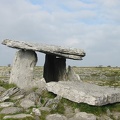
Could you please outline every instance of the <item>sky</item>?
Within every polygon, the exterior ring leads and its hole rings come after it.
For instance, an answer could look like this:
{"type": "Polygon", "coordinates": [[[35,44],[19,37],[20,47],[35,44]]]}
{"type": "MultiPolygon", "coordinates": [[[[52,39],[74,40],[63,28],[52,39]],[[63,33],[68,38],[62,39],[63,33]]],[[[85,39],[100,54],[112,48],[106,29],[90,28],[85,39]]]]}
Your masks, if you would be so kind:
{"type": "MultiPolygon", "coordinates": [[[[120,66],[120,0],[0,0],[0,43],[5,39],[9,39],[13,40],[24,41],[34,43],[42,43],[56,45],[65,46],[73,48],[77,48],[85,50],[86,55],[82,61],[76,60],[67,60],[67,65],[76,66],[97,66],[101,65],[106,66],[110,65],[111,66],[120,66]]],[[[7,46],[0,44],[0,66],[5,66],[13,63],[14,56],[17,50],[16,49],[8,48],[7,46]]],[[[37,52],[38,57],[38,61],[37,66],[43,66],[44,64],[45,55],[37,52]]]]}

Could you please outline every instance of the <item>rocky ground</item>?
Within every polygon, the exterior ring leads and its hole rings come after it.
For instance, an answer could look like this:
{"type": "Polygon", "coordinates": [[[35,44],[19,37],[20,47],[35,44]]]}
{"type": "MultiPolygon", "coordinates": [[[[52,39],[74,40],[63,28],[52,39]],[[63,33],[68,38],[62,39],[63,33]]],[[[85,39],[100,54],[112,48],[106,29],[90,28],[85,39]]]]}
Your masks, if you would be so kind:
{"type": "MultiPolygon", "coordinates": [[[[8,81],[10,72],[10,68],[8,67],[0,67],[0,115],[0,120],[5,120],[3,119],[10,120],[19,120],[17,119],[24,120],[120,120],[120,103],[106,105],[101,107],[93,106],[87,105],[89,104],[79,103],[75,103],[54,94],[47,91],[46,88],[33,88],[32,90],[26,91],[22,89],[19,88],[13,84],[8,84],[8,81]]],[[[35,68],[35,79],[42,78],[42,69],[38,67],[39,68],[35,68]]],[[[100,82],[96,82],[96,84],[100,84],[100,82]]],[[[88,81],[91,82],[95,82],[93,81],[88,81]]],[[[115,83],[119,83],[119,80],[118,82],[115,83]]]]}

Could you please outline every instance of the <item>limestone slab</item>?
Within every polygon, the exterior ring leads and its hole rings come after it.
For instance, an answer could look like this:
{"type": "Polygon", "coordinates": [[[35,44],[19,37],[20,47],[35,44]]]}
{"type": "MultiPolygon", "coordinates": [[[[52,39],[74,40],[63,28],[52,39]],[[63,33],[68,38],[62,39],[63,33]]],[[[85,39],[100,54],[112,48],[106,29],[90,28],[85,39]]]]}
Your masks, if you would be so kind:
{"type": "Polygon", "coordinates": [[[4,116],[3,120],[4,119],[11,119],[9,118],[14,119],[20,119],[24,118],[29,117],[33,118],[33,116],[29,114],[25,114],[21,113],[23,114],[10,115],[4,116]]]}
{"type": "Polygon", "coordinates": [[[44,44],[32,43],[21,41],[15,41],[7,39],[5,40],[3,40],[2,44],[5,45],[6,45],[13,48],[22,49],[36,51],[41,52],[47,54],[54,54],[54,55],[63,57],[76,60],[81,60],[83,56],[84,57],[85,56],[85,52],[83,50],[74,48],[61,47],[61,46],[50,45],[44,44]]]}
{"type": "Polygon", "coordinates": [[[30,85],[34,77],[33,71],[35,66],[37,62],[37,56],[35,52],[34,51],[30,51],[20,50],[16,53],[16,56],[15,56],[11,72],[9,83],[13,83],[15,84],[19,87],[25,89],[29,89],[30,87],[30,85]]]}
{"type": "Polygon", "coordinates": [[[0,108],[2,108],[7,107],[14,106],[14,103],[12,102],[4,102],[0,103],[0,108]]]}
{"type": "Polygon", "coordinates": [[[15,107],[6,107],[5,109],[4,107],[0,113],[3,114],[14,114],[20,112],[24,111],[23,110],[23,108],[15,107]]]}
{"type": "Polygon", "coordinates": [[[107,86],[99,86],[97,85],[84,82],[72,81],[61,81],[57,82],[51,82],[47,83],[47,87],[48,91],[52,92],[63,97],[75,102],[80,103],[86,103],[92,105],[98,106],[107,105],[105,104],[120,102],[120,88],[111,88],[107,86]]]}

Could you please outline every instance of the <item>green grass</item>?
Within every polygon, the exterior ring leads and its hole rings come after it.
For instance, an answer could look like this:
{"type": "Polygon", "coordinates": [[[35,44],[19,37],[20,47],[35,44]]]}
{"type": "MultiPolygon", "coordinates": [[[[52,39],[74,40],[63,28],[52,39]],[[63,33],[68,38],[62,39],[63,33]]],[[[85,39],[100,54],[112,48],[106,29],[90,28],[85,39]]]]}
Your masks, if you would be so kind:
{"type": "Polygon", "coordinates": [[[45,111],[41,111],[41,113],[40,120],[46,120],[46,116],[51,113],[45,111]]]}
{"type": "Polygon", "coordinates": [[[0,81],[0,86],[5,88],[8,89],[13,87],[17,87],[16,86],[15,84],[9,84],[3,81],[0,81]]]}
{"type": "Polygon", "coordinates": [[[64,98],[63,97],[57,107],[57,109],[51,111],[52,115],[54,113],[64,114],[65,111],[64,104],[67,104],[67,106],[71,106],[74,111],[77,107],[81,112],[91,113],[97,116],[99,116],[105,114],[106,114],[107,109],[108,109],[112,112],[115,111],[113,112],[117,111],[115,112],[120,112],[120,103],[110,104],[102,106],[94,106],[83,103],[76,103],[71,101],[64,98]]]}

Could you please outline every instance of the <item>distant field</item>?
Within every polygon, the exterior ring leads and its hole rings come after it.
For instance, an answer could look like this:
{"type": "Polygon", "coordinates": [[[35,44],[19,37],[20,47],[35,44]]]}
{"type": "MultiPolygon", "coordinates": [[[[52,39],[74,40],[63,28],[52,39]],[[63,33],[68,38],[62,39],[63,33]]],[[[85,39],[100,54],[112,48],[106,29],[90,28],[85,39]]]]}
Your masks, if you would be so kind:
{"type": "MultiPolygon", "coordinates": [[[[117,86],[119,87],[120,85],[120,67],[73,67],[74,71],[80,76],[81,80],[88,82],[97,84],[102,85],[117,86]]],[[[8,81],[10,76],[11,67],[1,66],[0,67],[0,80],[8,81]]],[[[34,68],[34,78],[37,79],[41,79],[43,76],[43,67],[39,66],[38,66],[34,68]]]]}

